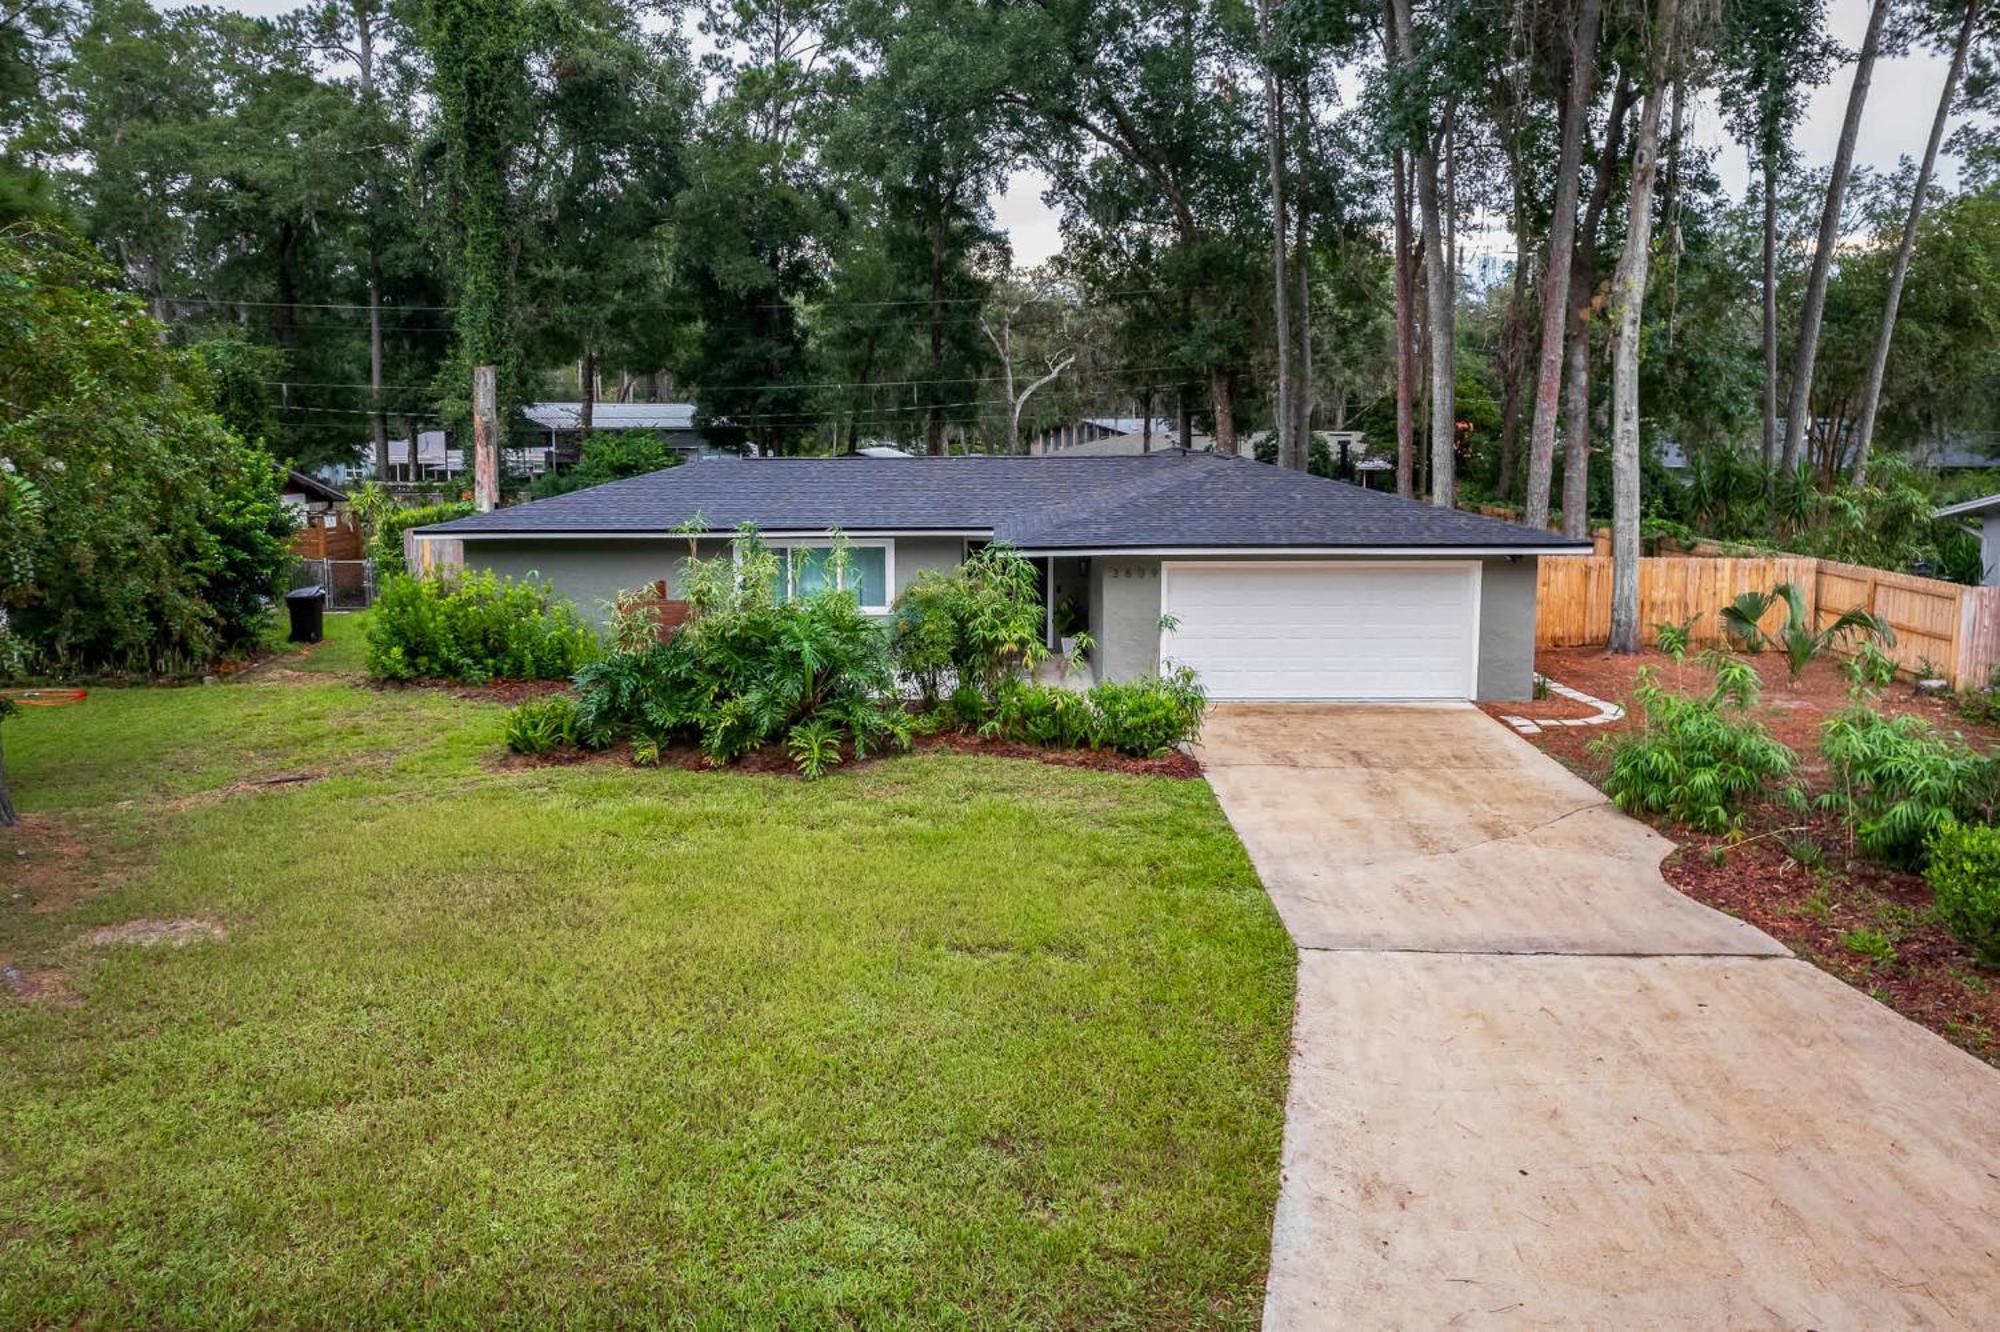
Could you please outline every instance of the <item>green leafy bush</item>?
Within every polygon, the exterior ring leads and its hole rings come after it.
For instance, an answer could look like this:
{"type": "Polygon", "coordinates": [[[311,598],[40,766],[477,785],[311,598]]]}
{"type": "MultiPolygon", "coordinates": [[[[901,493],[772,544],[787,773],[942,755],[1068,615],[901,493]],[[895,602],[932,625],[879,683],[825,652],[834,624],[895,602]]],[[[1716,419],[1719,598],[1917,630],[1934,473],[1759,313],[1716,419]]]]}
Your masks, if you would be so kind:
{"type": "Polygon", "coordinates": [[[411,528],[446,522],[470,515],[476,508],[470,501],[447,501],[411,507],[401,506],[390,500],[358,504],[369,533],[366,549],[368,558],[374,562],[378,583],[393,574],[406,573],[408,568],[404,554],[403,534],[411,528]]]}
{"type": "Polygon", "coordinates": [[[568,695],[556,694],[523,702],[508,712],[505,729],[505,742],[512,751],[527,755],[540,755],[575,746],[578,735],[578,710],[576,700],[568,695]]]}
{"type": "Polygon", "coordinates": [[[1932,833],[1927,844],[1929,860],[1926,875],[1934,894],[1937,912],[1949,930],[1987,966],[2000,967],[2000,827],[1963,825],[1947,821],[1932,833]]]}
{"type": "MultiPolygon", "coordinates": [[[[900,703],[883,630],[860,610],[852,593],[832,588],[780,604],[775,598],[776,562],[752,531],[743,531],[734,556],[692,561],[682,571],[682,592],[694,614],[671,642],[633,645],[579,671],[579,735],[585,743],[604,743],[623,733],[661,744],[683,737],[697,741],[711,762],[725,763],[763,745],[784,742],[801,771],[814,777],[839,760],[842,743],[861,757],[874,747],[909,743],[912,722],[900,703]]],[[[836,542],[835,560],[846,558],[836,542]]]]}
{"type": "Polygon", "coordinates": [[[279,499],[280,472],[256,440],[244,440],[218,416],[215,378],[199,356],[171,342],[114,270],[86,243],[45,224],[27,224],[0,232],[0,461],[0,608],[7,618],[4,651],[18,670],[59,674],[102,671],[180,674],[260,637],[268,621],[294,523],[279,499]]]}
{"type": "Polygon", "coordinates": [[[897,671],[916,685],[925,702],[935,702],[949,691],[973,685],[991,703],[1004,685],[1021,679],[1049,654],[1043,640],[1045,621],[1035,566],[1002,543],[985,547],[947,574],[929,569],[919,574],[898,598],[891,617],[891,649],[897,671]]]}
{"type": "Polygon", "coordinates": [[[442,578],[393,575],[382,586],[370,618],[366,659],[370,675],[384,679],[438,678],[483,683],[495,678],[566,679],[598,654],[597,640],[569,602],[554,598],[548,586],[533,581],[517,583],[483,571],[442,578]]]}
{"type": "Polygon", "coordinates": [[[1774,646],[1785,653],[1791,679],[1795,682],[1812,659],[1837,643],[1853,639],[1874,640],[1894,646],[1895,634],[1885,619],[1863,609],[1849,609],[1823,630],[1815,630],[1802,590],[1793,583],[1780,583],[1769,593],[1750,592],[1742,594],[1718,613],[1726,634],[1744,650],[1755,653],[1774,646]],[[1768,609],[1781,601],[1788,608],[1785,622],[1775,635],[1767,635],[1759,624],[1768,609]]]}
{"type": "Polygon", "coordinates": [[[1128,682],[1104,682],[1093,687],[1088,696],[1100,719],[1099,743],[1123,753],[1142,756],[1163,754],[1178,744],[1198,736],[1208,701],[1195,673],[1187,667],[1173,667],[1162,675],[1128,682]]]}
{"type": "Polygon", "coordinates": [[[577,464],[565,471],[544,473],[531,487],[532,498],[540,499],[661,470],[682,464],[681,455],[671,449],[661,435],[649,430],[594,431],[583,439],[577,464]]]}
{"type": "Polygon", "coordinates": [[[1912,716],[1885,717],[1863,704],[1851,707],[1824,723],[1820,748],[1834,776],[1835,788],[1820,798],[1821,807],[1837,810],[1849,821],[1858,844],[1870,854],[1901,864],[1920,860],[1926,840],[1950,821],[1989,822],[2000,794],[2000,759],[1982,757],[1955,735],[1945,736],[1923,718],[1912,716]]]}
{"type": "Polygon", "coordinates": [[[992,717],[980,728],[982,733],[1049,747],[1107,749],[1139,757],[1159,756],[1198,736],[1207,706],[1206,695],[1193,671],[1181,666],[1162,675],[1126,682],[1102,682],[1084,693],[1057,685],[1011,684],[1002,689],[992,717]]]}
{"type": "Polygon", "coordinates": [[[1728,832],[1740,824],[1747,801],[1760,794],[1777,793],[1794,802],[1801,799],[1793,780],[1798,757],[1753,720],[1731,720],[1721,711],[1732,699],[1722,685],[1704,698],[1673,694],[1658,686],[1656,673],[1649,669],[1640,672],[1634,696],[1643,711],[1644,724],[1638,732],[1596,742],[1611,753],[1611,770],[1603,788],[1623,810],[1656,812],[1708,833],[1728,832]]]}

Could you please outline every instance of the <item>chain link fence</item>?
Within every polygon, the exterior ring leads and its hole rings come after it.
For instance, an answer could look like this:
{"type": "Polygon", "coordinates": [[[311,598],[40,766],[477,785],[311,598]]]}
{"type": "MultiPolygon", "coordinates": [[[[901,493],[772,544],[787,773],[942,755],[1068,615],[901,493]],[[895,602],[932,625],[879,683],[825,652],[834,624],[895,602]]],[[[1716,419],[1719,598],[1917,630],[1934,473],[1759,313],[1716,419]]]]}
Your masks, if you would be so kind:
{"type": "Polygon", "coordinates": [[[376,577],[373,562],[365,559],[301,559],[296,562],[292,581],[294,589],[319,585],[326,590],[328,610],[363,610],[371,605],[376,595],[376,577]]]}

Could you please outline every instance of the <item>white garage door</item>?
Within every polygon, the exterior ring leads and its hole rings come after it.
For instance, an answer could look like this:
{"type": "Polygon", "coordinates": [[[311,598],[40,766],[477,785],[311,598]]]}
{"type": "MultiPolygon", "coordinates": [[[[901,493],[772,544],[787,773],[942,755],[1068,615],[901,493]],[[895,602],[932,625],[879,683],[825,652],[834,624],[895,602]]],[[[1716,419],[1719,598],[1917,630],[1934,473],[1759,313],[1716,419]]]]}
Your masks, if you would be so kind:
{"type": "Polygon", "coordinates": [[[1466,699],[1476,692],[1479,571],[1478,563],[1259,563],[1167,563],[1162,569],[1162,607],[1176,624],[1162,633],[1162,656],[1195,669],[1215,699],[1466,699]]]}

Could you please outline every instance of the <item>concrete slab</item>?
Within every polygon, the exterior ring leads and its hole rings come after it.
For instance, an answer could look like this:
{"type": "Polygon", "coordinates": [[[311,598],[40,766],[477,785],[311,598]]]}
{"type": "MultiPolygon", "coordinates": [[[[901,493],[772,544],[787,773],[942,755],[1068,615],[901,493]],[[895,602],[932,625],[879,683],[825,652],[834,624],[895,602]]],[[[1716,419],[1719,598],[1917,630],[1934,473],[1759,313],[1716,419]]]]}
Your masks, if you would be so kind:
{"type": "Polygon", "coordinates": [[[1302,948],[1534,953],[1786,955],[1776,940],[1673,891],[1657,870],[1672,844],[1611,806],[1602,793],[1468,705],[1317,706],[1233,705],[1215,708],[1198,749],[1209,780],[1294,938],[1302,948]]]}
{"type": "Polygon", "coordinates": [[[1296,1046],[1265,1328],[1498,1327],[1880,1328],[2000,1326],[2000,1080],[1991,1069],[1805,963],[1790,959],[1545,957],[1303,952],[1296,1046]]]}
{"type": "Polygon", "coordinates": [[[1657,870],[1670,845],[1527,743],[1469,707],[1219,707],[1202,745],[1209,778],[1302,951],[1293,1062],[1265,1322],[1269,1332],[1345,1327],[1602,1327],[1771,1328],[2000,1327],[2000,1074],[1786,952],[1772,939],[1672,891],[1657,870]]]}

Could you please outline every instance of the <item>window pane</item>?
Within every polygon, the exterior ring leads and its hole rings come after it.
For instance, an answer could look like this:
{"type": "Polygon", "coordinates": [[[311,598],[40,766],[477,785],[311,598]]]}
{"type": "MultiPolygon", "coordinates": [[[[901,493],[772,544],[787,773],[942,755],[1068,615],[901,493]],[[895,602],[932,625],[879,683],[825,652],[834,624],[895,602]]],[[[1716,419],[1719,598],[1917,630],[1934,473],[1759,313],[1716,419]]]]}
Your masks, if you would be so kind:
{"type": "Polygon", "coordinates": [[[847,586],[855,592],[860,605],[866,607],[888,605],[886,578],[886,550],[881,547],[855,547],[849,549],[849,564],[846,580],[847,586]]]}
{"type": "Polygon", "coordinates": [[[794,595],[803,598],[828,590],[832,585],[832,573],[830,567],[831,551],[830,547],[797,547],[792,550],[794,595]]]}

